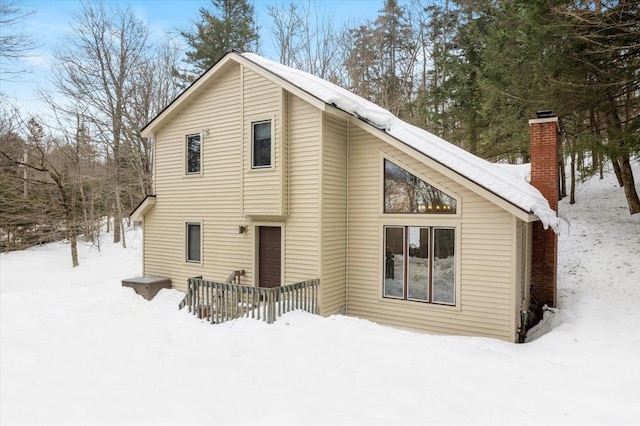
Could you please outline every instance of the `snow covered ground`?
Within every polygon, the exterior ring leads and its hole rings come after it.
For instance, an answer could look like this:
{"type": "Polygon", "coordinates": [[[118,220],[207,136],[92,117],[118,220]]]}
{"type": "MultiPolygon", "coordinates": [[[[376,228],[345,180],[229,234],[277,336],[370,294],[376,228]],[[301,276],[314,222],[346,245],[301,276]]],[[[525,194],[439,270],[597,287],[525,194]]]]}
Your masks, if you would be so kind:
{"type": "Polygon", "coordinates": [[[80,247],[80,267],[71,269],[67,244],[58,243],[0,256],[0,423],[5,426],[26,424],[67,425],[335,425],[464,424],[513,425],[640,425],[640,329],[637,312],[640,301],[640,215],[629,217],[622,191],[609,173],[603,181],[595,179],[580,186],[576,206],[561,202],[561,215],[571,224],[568,232],[560,238],[559,310],[548,314],[532,342],[520,345],[482,338],[435,336],[397,330],[354,318],[335,316],[327,319],[300,312],[289,313],[272,325],[246,319],[213,327],[175,308],[183,295],[165,289],[150,303],[120,285],[120,280],[140,274],[140,231],[130,231],[128,250],[110,244],[106,236],[100,252],[89,246],[80,247]]]}

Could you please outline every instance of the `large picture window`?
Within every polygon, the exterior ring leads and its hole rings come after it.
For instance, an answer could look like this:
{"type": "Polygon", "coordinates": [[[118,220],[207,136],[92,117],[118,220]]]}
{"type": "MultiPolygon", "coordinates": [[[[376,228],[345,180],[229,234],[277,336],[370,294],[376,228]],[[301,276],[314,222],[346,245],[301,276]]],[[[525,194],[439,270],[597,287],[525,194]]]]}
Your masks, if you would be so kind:
{"type": "Polygon", "coordinates": [[[455,270],[456,266],[455,255],[455,229],[439,227],[393,226],[385,226],[384,231],[384,241],[385,247],[383,293],[384,297],[424,302],[438,304],[455,305],[456,281],[455,270]]]}
{"type": "Polygon", "coordinates": [[[456,200],[452,197],[448,195],[388,160],[384,160],[384,213],[407,213],[430,214],[456,214],[456,200]]]}
{"type": "Polygon", "coordinates": [[[266,121],[256,122],[252,123],[252,168],[266,168],[271,166],[271,146],[272,142],[271,137],[271,120],[266,121]]]}
{"type": "Polygon", "coordinates": [[[192,134],[186,136],[186,174],[197,174],[201,172],[201,134],[192,134]]]}
{"type": "Polygon", "coordinates": [[[200,223],[186,223],[186,262],[201,263],[201,227],[200,223]]]}

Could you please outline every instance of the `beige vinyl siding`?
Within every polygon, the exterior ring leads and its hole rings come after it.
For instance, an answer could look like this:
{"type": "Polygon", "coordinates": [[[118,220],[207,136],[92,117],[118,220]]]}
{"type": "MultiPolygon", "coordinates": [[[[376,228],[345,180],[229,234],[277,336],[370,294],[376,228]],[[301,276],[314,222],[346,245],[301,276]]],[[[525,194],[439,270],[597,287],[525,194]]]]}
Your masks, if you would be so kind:
{"type": "Polygon", "coordinates": [[[441,174],[430,169],[414,157],[409,156],[374,137],[356,126],[349,126],[349,199],[348,314],[396,326],[448,334],[466,334],[493,337],[514,342],[515,334],[513,319],[514,278],[512,273],[514,266],[514,228],[512,215],[441,174]],[[457,247],[456,306],[444,306],[382,298],[382,246],[384,225],[452,226],[456,228],[457,247]],[[457,216],[382,215],[382,156],[386,156],[411,171],[420,171],[418,177],[459,199],[457,216]]]}
{"type": "Polygon", "coordinates": [[[347,124],[345,120],[324,114],[323,127],[322,164],[322,257],[321,277],[323,300],[322,310],[323,315],[338,313],[345,308],[346,274],[346,235],[347,177],[346,173],[347,167],[347,124]]]}
{"type": "Polygon", "coordinates": [[[280,160],[282,165],[281,178],[282,203],[281,207],[283,216],[287,216],[289,213],[289,203],[290,199],[289,195],[290,191],[289,185],[290,177],[290,153],[289,149],[290,127],[290,118],[291,114],[290,109],[290,101],[291,95],[286,91],[282,89],[282,95],[281,112],[282,120],[280,121],[281,127],[281,131],[279,136],[280,140],[280,147],[281,153],[280,160]]]}
{"type": "Polygon", "coordinates": [[[319,195],[319,161],[322,115],[321,111],[292,94],[289,98],[289,192],[289,214],[286,220],[285,229],[285,284],[289,284],[319,277],[320,242],[319,195]]]}
{"type": "Polygon", "coordinates": [[[283,214],[283,167],[281,145],[283,103],[282,102],[282,90],[279,86],[248,69],[243,66],[243,115],[244,119],[243,134],[244,141],[243,162],[244,173],[243,180],[243,214],[248,215],[267,215],[278,216],[283,214]],[[272,148],[271,167],[255,169],[252,168],[252,123],[271,119],[272,133],[272,148]]]}
{"type": "Polygon", "coordinates": [[[221,74],[209,88],[178,112],[169,123],[155,133],[155,176],[157,203],[145,218],[144,274],[170,277],[175,288],[186,292],[186,278],[201,275],[208,279],[225,280],[233,270],[244,269],[247,273],[242,282],[252,282],[252,240],[250,235],[238,233],[238,226],[248,224],[241,216],[240,191],[242,156],[241,103],[234,101],[240,98],[240,67],[236,65],[221,74]],[[184,172],[185,134],[202,132],[202,175],[186,176],[184,172]],[[202,264],[185,263],[185,224],[188,220],[202,222],[202,264]]]}

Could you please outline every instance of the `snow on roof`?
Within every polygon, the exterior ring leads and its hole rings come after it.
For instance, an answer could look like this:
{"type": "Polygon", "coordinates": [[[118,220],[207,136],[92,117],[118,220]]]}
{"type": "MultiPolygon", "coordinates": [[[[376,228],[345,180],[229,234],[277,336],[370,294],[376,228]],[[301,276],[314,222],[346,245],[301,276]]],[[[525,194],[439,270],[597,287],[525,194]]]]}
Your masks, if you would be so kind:
{"type": "Polygon", "coordinates": [[[548,202],[538,190],[527,182],[518,168],[512,168],[491,163],[468,152],[425,130],[404,122],[383,108],[334,84],[305,72],[291,68],[251,53],[242,53],[243,57],[267,70],[319,99],[363,120],[393,137],[488,190],[525,211],[536,215],[541,221],[545,229],[550,226],[557,232],[559,227],[559,220],[554,210],[551,209],[548,202]]]}

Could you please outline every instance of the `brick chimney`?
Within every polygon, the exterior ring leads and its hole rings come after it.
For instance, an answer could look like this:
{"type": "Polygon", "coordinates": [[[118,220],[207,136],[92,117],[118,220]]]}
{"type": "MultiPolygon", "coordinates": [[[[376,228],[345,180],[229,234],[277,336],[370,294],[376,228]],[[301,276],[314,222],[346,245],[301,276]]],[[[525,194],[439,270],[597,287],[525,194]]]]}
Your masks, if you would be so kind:
{"type": "MultiPolygon", "coordinates": [[[[558,151],[559,129],[558,119],[550,110],[536,112],[537,118],[529,120],[530,132],[531,184],[538,189],[548,201],[551,208],[557,212],[559,195],[558,182],[558,151]]],[[[557,236],[551,228],[545,230],[539,220],[533,224],[532,251],[531,288],[531,293],[540,306],[546,304],[551,307],[556,307],[557,279],[557,236]]]]}

